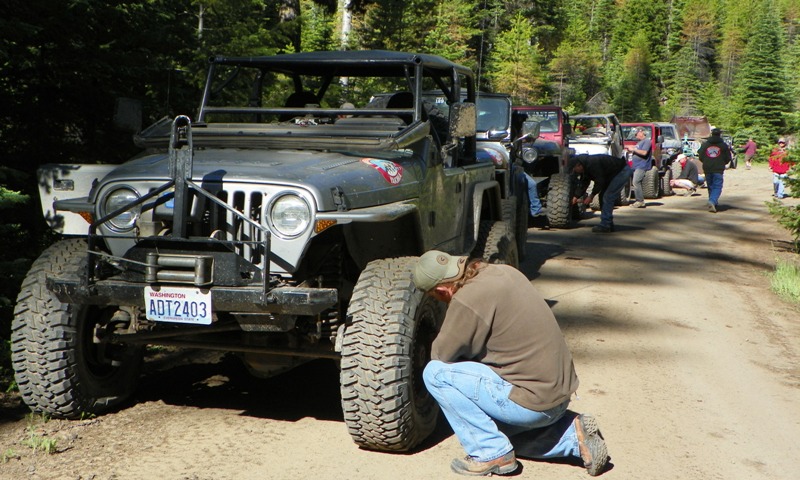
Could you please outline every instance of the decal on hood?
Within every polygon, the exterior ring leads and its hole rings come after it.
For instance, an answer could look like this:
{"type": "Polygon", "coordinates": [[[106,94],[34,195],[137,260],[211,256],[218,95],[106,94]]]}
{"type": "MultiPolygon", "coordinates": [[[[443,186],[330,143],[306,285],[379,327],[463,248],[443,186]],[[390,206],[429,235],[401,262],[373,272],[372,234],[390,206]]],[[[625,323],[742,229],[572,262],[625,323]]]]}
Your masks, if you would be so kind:
{"type": "Polygon", "coordinates": [[[402,179],[403,167],[393,162],[386,160],[370,158],[363,158],[360,162],[371,166],[377,170],[387,182],[392,185],[396,185],[400,183],[402,179]]]}

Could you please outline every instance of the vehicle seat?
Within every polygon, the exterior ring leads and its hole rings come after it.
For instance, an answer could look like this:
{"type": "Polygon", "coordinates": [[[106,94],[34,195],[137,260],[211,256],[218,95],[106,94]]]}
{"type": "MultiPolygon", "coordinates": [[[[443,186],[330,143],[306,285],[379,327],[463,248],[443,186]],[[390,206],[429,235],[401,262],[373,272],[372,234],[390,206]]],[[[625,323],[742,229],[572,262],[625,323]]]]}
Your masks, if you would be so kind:
{"type": "MultiPolygon", "coordinates": [[[[412,94],[406,91],[404,92],[398,92],[393,94],[388,101],[385,108],[390,109],[397,109],[412,108],[414,107],[413,103],[414,99],[412,94]]],[[[398,116],[408,124],[412,123],[413,115],[400,115],[398,116]]]]}
{"type": "MultiPolygon", "coordinates": [[[[306,91],[298,91],[300,92],[295,92],[289,95],[286,100],[284,106],[288,108],[303,108],[309,104],[316,104],[319,102],[313,93],[306,91]]],[[[288,121],[297,116],[296,114],[284,114],[280,116],[279,121],[283,122],[288,121]]]]}

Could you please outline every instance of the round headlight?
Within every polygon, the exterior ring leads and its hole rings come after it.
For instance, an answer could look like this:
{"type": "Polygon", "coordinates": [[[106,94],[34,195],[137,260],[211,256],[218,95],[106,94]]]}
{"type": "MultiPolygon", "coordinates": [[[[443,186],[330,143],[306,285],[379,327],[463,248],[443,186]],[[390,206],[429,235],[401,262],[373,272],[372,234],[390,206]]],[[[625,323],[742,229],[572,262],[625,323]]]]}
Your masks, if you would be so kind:
{"type": "Polygon", "coordinates": [[[311,221],[311,211],[307,202],[300,197],[292,194],[288,194],[282,196],[273,202],[270,213],[270,220],[272,225],[278,234],[287,237],[293,237],[301,234],[307,229],[311,221]]]}
{"type": "Polygon", "coordinates": [[[523,151],[522,157],[524,162],[528,163],[532,163],[536,160],[538,156],[538,152],[536,148],[524,148],[523,151]]]}
{"type": "MultiPolygon", "coordinates": [[[[107,215],[139,199],[139,195],[134,191],[128,188],[118,188],[107,195],[103,204],[102,216],[107,215]]],[[[139,205],[123,212],[109,220],[108,223],[115,230],[123,231],[132,229],[140,215],[141,211],[141,206],[139,205]]]]}

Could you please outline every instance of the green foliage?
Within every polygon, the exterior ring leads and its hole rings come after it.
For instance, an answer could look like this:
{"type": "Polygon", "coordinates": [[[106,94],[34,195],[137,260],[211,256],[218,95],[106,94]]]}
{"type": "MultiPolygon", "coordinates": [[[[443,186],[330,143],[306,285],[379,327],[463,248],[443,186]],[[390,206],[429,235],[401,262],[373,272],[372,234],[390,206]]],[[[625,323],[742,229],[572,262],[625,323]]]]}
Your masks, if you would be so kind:
{"type": "Polygon", "coordinates": [[[329,11],[321,5],[311,0],[302,0],[301,3],[302,16],[301,51],[322,51],[333,50],[337,44],[334,37],[335,27],[335,19],[333,13],[329,11]]]}
{"type": "Polygon", "coordinates": [[[658,114],[658,105],[656,101],[651,75],[650,64],[650,57],[647,43],[648,39],[644,33],[640,32],[635,36],[623,62],[623,72],[613,89],[612,108],[619,118],[626,122],[637,121],[656,121],[658,114]]]}
{"type": "Polygon", "coordinates": [[[49,421],[49,418],[44,415],[38,416],[32,413],[28,416],[27,437],[22,443],[27,446],[33,449],[34,454],[38,451],[43,451],[48,454],[53,454],[57,452],[57,439],[41,435],[38,431],[38,425],[49,421]]]}
{"type": "Polygon", "coordinates": [[[771,290],[788,302],[800,303],[800,267],[794,264],[784,261],[778,261],[776,268],[771,277],[771,290]]]}
{"type": "Polygon", "coordinates": [[[440,56],[475,69],[478,65],[478,59],[475,51],[470,46],[470,42],[481,32],[478,28],[478,6],[476,0],[445,0],[437,3],[433,13],[435,24],[432,30],[425,36],[423,44],[426,52],[440,56]]]}
{"type": "Polygon", "coordinates": [[[550,73],[552,81],[550,89],[553,93],[555,103],[564,107],[569,107],[567,111],[585,111],[586,102],[602,89],[602,53],[598,43],[584,40],[590,36],[589,27],[581,15],[576,15],[571,17],[570,23],[567,29],[566,39],[559,45],[549,64],[550,73]]]}
{"type": "Polygon", "coordinates": [[[4,451],[2,455],[0,455],[0,464],[4,464],[9,462],[10,460],[15,459],[19,459],[20,457],[16,452],[16,451],[11,448],[9,448],[4,451]]]}
{"type": "Polygon", "coordinates": [[[789,86],[784,65],[785,41],[774,0],[762,0],[754,10],[753,26],[737,78],[735,90],[737,109],[742,117],[743,126],[759,125],[778,132],[784,131],[785,123],[784,112],[789,111],[791,107],[789,96],[789,86]]]}
{"type": "MultiPolygon", "coordinates": [[[[792,234],[794,243],[795,250],[800,252],[800,206],[797,205],[793,206],[785,205],[781,202],[776,200],[766,203],[770,213],[776,218],[778,223],[785,228],[792,234]]],[[[796,165],[788,172],[787,176],[784,180],[785,185],[788,187],[787,192],[791,197],[800,198],[800,154],[797,149],[789,149],[784,161],[792,162],[796,165]]]]}
{"type": "Polygon", "coordinates": [[[510,30],[503,32],[497,37],[494,51],[491,58],[491,65],[486,75],[491,78],[494,91],[509,93],[517,103],[526,104],[541,103],[544,95],[545,77],[540,65],[541,59],[538,47],[531,43],[533,28],[529,21],[518,13],[512,22],[510,30]]]}

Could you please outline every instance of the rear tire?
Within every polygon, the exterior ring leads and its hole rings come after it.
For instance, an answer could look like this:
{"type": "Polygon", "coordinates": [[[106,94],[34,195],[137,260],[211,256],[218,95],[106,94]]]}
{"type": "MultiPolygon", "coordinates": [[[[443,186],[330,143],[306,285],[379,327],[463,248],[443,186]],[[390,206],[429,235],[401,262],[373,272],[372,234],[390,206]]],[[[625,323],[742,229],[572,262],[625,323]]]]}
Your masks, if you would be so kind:
{"type": "Polygon", "coordinates": [[[430,357],[430,348],[443,316],[442,304],[416,289],[412,280],[412,270],[416,257],[394,258],[371,261],[361,274],[355,288],[348,308],[347,321],[342,347],[340,382],[342,407],[346,426],[355,443],[363,448],[382,451],[408,451],[421,442],[434,430],[439,409],[438,405],[428,392],[422,379],[422,372],[430,357]]]}
{"type": "Polygon", "coordinates": [[[485,220],[480,223],[479,236],[476,246],[471,256],[475,258],[481,258],[488,263],[497,264],[504,264],[519,268],[519,261],[516,242],[511,234],[507,223],[503,221],[495,221],[485,220]]]}
{"type": "Polygon", "coordinates": [[[12,361],[18,386],[24,402],[34,411],[62,418],[78,418],[85,414],[100,414],[127,399],[135,390],[142,361],[142,348],[138,347],[93,342],[95,326],[106,326],[117,308],[62,303],[45,286],[47,277],[77,278],[85,272],[88,245],[84,240],[65,240],[52,245],[33,264],[24,280],[17,301],[12,328],[12,361]]]}

